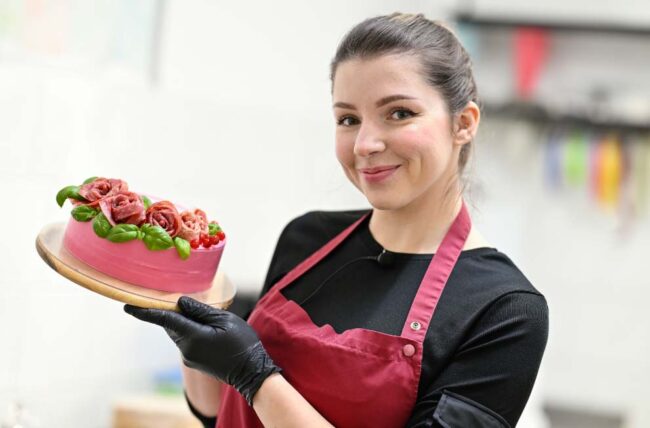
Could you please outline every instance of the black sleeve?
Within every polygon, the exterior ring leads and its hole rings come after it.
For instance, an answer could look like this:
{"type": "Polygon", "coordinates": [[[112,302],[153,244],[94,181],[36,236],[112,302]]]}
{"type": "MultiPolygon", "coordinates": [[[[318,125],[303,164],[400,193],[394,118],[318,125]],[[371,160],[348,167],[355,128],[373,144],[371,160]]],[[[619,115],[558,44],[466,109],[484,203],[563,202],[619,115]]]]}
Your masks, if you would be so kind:
{"type": "Polygon", "coordinates": [[[184,390],[184,395],[189,408],[193,415],[203,424],[204,428],[214,428],[216,425],[217,417],[208,417],[200,413],[192,404],[187,396],[186,392],[184,390]]]}
{"type": "Polygon", "coordinates": [[[514,427],[522,413],[533,387],[547,342],[548,332],[548,308],[543,295],[527,292],[513,292],[500,297],[490,305],[477,321],[448,365],[420,396],[407,426],[411,428],[438,427],[452,428],[461,427],[514,427]]]}

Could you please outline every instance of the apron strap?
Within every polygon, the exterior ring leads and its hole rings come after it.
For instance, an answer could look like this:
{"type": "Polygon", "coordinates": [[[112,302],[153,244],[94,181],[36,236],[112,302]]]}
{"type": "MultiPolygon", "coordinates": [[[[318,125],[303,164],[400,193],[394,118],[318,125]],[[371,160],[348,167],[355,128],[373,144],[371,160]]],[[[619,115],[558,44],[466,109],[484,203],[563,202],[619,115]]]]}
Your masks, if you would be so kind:
{"type": "Polygon", "coordinates": [[[273,288],[278,292],[284,288],[311,268],[324,258],[351,234],[370,213],[366,213],[332,239],[326,244],[300,263],[285,275],[273,288]]]}
{"type": "Polygon", "coordinates": [[[463,248],[471,228],[471,221],[464,200],[460,211],[433,257],[424,276],[403,327],[402,336],[419,342],[423,342],[428,327],[444,288],[463,248]]]}

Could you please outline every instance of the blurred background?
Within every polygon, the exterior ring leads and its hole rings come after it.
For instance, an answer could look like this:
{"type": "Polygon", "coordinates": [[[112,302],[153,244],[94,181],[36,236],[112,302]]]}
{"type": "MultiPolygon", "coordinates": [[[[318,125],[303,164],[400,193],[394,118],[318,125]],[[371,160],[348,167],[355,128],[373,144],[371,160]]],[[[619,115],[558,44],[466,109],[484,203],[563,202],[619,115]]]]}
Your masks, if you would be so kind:
{"type": "Polygon", "coordinates": [[[647,267],[650,244],[650,4],[647,0],[522,2],[513,0],[342,1],[107,0],[0,0],[0,192],[5,195],[0,217],[4,232],[0,251],[0,427],[126,427],[128,415],[146,414],[156,427],[193,426],[179,392],[178,353],[163,331],[124,315],[121,304],[92,293],[55,274],[38,258],[33,241],[44,224],[68,219],[69,209],[56,206],[56,191],[91,176],[122,177],[135,190],[202,207],[230,236],[221,267],[238,287],[241,307],[260,290],[277,239],[285,223],[306,211],[363,208],[369,205],[342,174],[334,155],[334,121],[330,107],[329,63],[344,32],[366,17],[398,11],[417,13],[448,22],[470,52],[484,106],[483,118],[469,172],[472,185],[468,194],[475,223],[494,246],[509,255],[550,303],[550,337],[535,389],[518,427],[650,427],[650,284],[647,267]]]}

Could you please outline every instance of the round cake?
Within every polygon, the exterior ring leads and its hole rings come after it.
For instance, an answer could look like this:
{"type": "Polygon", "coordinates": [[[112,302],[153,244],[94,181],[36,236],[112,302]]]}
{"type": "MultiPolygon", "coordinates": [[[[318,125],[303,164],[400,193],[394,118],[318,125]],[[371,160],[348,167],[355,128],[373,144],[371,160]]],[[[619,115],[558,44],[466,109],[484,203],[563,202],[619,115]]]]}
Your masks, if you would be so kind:
{"type": "Polygon", "coordinates": [[[134,285],[167,292],[192,293],[203,291],[210,288],[217,272],[226,242],[225,234],[217,222],[208,220],[204,212],[199,209],[189,210],[165,200],[152,201],[148,196],[128,191],[128,185],[123,180],[92,177],[79,186],[67,186],[58,193],[57,201],[61,207],[66,200],[71,200],[74,206],[64,234],[63,245],[75,257],[102,273],[134,285]]]}

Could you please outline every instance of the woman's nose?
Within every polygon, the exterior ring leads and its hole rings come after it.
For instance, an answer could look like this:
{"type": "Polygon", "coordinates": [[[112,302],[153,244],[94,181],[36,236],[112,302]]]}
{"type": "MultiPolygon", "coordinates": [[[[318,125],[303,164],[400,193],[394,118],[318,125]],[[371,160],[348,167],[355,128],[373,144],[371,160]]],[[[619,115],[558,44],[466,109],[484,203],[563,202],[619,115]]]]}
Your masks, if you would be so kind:
{"type": "Polygon", "coordinates": [[[361,126],[355,140],[354,150],[354,154],[361,157],[365,157],[382,151],[386,148],[380,131],[375,127],[369,124],[361,124],[361,126]]]}

